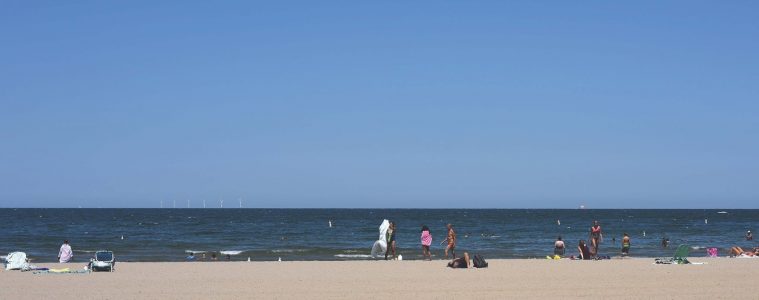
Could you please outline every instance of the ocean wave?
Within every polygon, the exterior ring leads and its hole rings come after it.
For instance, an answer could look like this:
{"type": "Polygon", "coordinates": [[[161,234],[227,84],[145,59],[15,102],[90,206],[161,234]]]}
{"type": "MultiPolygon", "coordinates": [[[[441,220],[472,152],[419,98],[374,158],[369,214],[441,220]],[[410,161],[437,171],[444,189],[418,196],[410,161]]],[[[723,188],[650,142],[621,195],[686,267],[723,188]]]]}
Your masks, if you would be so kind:
{"type": "Polygon", "coordinates": [[[336,254],[335,257],[344,258],[372,258],[372,256],[367,254],[336,254]]]}
{"type": "Polygon", "coordinates": [[[269,250],[273,253],[292,253],[301,252],[305,252],[310,251],[307,249],[276,249],[272,250],[269,250]]]}

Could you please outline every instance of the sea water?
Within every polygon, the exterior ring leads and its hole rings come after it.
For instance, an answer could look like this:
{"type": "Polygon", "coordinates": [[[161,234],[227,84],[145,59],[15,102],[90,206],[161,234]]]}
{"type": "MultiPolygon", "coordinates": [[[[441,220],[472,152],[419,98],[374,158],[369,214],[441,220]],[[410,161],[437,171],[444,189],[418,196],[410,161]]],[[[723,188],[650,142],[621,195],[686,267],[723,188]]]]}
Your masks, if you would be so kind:
{"type": "MultiPolygon", "coordinates": [[[[240,251],[239,255],[230,256],[231,260],[301,260],[353,260],[370,259],[370,248],[379,235],[378,228],[384,218],[397,223],[397,251],[406,259],[421,259],[420,227],[427,224],[433,236],[432,251],[434,258],[442,258],[447,223],[454,224],[458,239],[457,252],[479,253],[488,258],[542,258],[553,253],[553,242],[561,235],[567,246],[567,255],[575,255],[578,240],[588,240],[592,220],[601,222],[604,238],[599,251],[601,255],[619,256],[623,232],[628,233],[632,240],[631,256],[646,257],[671,256],[679,243],[692,246],[691,256],[706,256],[706,248],[717,247],[723,256],[733,244],[749,249],[758,245],[756,241],[745,241],[745,231],[759,228],[759,210],[616,210],[574,209],[0,209],[0,256],[16,250],[26,252],[36,262],[55,261],[62,240],[69,240],[75,254],[75,261],[88,261],[94,251],[104,249],[114,251],[119,261],[183,261],[187,251],[208,251],[205,259],[210,259],[211,252],[240,251]],[[669,249],[661,246],[662,237],[670,240],[669,249]]],[[[202,254],[196,254],[197,259],[202,259],[202,254]]]]}

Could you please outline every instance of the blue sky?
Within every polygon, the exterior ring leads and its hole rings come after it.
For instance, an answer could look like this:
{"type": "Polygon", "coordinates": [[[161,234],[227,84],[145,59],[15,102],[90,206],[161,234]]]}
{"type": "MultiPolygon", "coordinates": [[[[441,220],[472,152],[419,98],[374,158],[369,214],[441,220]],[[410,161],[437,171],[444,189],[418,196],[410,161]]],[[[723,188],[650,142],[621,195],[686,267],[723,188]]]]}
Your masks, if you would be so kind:
{"type": "Polygon", "coordinates": [[[755,14],[759,6],[753,1],[638,1],[621,4],[604,1],[507,3],[503,1],[461,2],[255,1],[127,1],[5,1],[0,16],[0,207],[157,207],[160,201],[194,205],[244,197],[247,207],[498,207],[573,208],[579,206],[614,208],[722,207],[755,209],[759,194],[759,23],[755,14]]]}

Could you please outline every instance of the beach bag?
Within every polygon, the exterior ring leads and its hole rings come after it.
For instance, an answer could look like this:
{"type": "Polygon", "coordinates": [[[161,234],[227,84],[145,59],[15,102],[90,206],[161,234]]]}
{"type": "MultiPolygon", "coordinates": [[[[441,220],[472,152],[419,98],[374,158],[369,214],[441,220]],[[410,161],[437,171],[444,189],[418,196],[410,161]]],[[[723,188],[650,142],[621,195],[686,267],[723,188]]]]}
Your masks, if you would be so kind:
{"type": "Polygon", "coordinates": [[[474,257],[473,262],[473,266],[476,268],[487,268],[488,266],[488,264],[482,256],[478,254],[477,253],[474,257]]]}

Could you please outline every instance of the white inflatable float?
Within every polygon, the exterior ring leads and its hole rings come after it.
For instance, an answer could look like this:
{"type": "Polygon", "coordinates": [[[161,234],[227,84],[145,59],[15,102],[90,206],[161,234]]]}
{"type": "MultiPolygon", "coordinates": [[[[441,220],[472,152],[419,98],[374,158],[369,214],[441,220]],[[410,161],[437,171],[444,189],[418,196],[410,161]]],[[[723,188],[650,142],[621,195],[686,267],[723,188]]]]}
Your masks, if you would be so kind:
{"type": "Polygon", "coordinates": [[[376,241],[374,243],[371,250],[371,257],[376,258],[380,256],[384,256],[387,249],[387,245],[386,234],[390,224],[388,220],[385,218],[379,227],[379,239],[376,241]]]}

